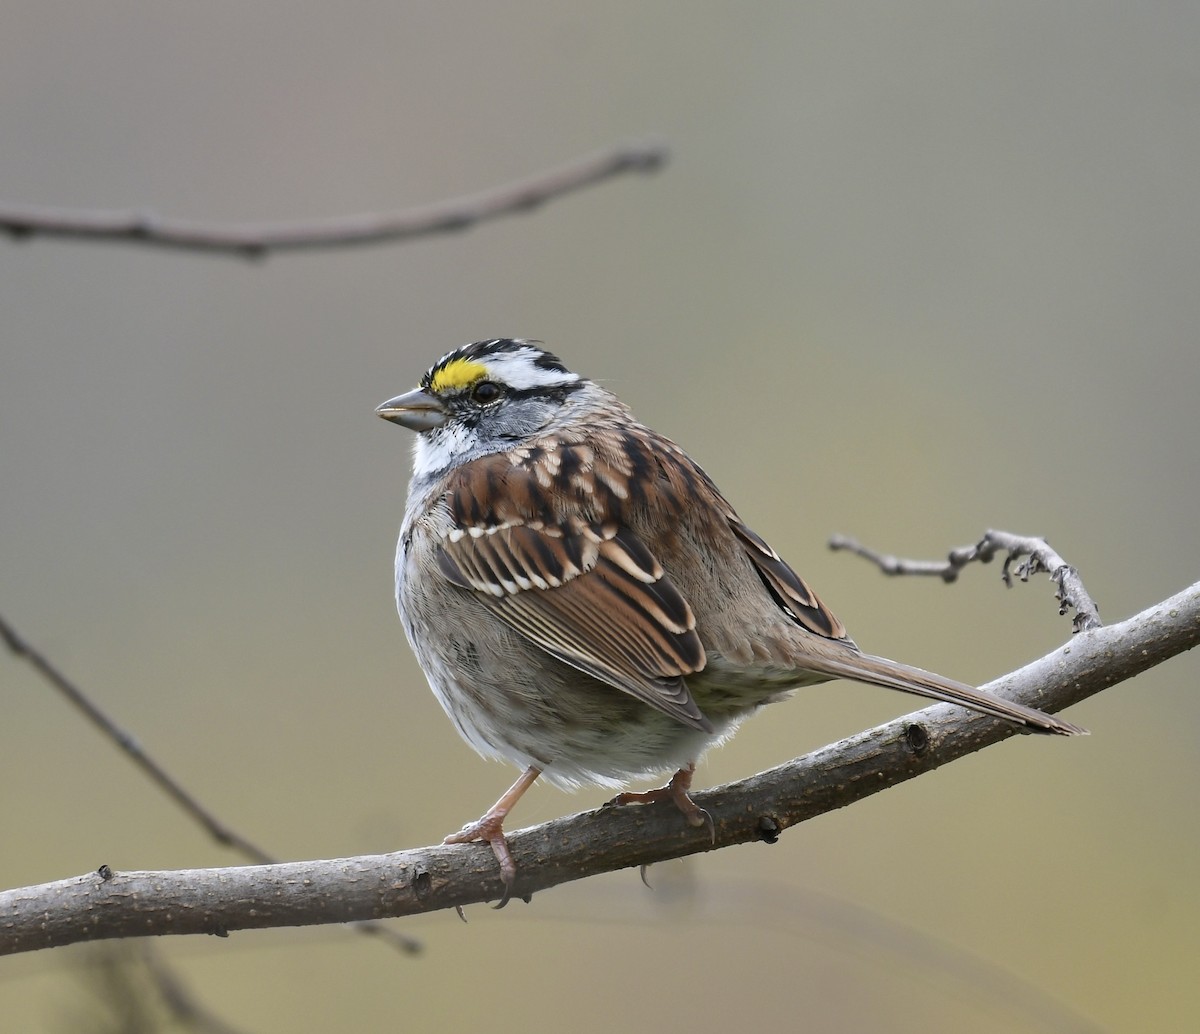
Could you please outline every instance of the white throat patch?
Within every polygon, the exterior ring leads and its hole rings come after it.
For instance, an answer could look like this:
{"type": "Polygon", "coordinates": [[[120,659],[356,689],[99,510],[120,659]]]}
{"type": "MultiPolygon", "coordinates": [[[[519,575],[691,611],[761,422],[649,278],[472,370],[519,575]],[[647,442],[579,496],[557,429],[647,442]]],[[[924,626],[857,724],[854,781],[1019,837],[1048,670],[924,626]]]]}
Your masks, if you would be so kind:
{"type": "Polygon", "coordinates": [[[450,424],[433,433],[421,433],[416,435],[413,450],[413,475],[415,479],[425,478],[446,470],[465,455],[469,455],[478,441],[476,433],[460,425],[450,424]]]}

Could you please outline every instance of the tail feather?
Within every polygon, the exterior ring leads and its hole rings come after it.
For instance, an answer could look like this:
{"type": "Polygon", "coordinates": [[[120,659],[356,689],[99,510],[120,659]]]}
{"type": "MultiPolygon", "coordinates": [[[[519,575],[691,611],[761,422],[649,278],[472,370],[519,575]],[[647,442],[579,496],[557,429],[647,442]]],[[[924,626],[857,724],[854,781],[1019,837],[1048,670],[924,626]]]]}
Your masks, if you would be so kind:
{"type": "Polygon", "coordinates": [[[806,658],[806,666],[821,670],[829,675],[877,685],[963,706],[981,713],[1008,720],[1033,732],[1063,735],[1087,735],[1087,730],[1041,711],[933,673],[873,655],[847,652],[844,658],[822,655],[816,664],[806,658]]]}

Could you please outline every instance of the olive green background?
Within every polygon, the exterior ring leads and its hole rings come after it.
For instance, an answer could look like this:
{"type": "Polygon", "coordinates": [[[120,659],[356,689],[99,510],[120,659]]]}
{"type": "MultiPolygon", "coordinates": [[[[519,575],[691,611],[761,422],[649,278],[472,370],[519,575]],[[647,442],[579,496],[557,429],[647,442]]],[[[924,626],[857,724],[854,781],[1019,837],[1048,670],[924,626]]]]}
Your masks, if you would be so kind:
{"type": "MultiPolygon", "coordinates": [[[[339,856],[430,844],[483,811],[513,776],[459,743],[409,655],[391,600],[391,556],[404,498],[410,438],[371,412],[457,343],[495,335],[536,336],[698,457],[754,527],[816,586],[866,649],[981,682],[1055,648],[1069,633],[1044,579],[1005,592],[995,567],[970,570],[957,586],[889,579],[823,544],[837,530],[901,554],[935,557],[994,526],[1045,536],[1079,568],[1109,621],[1127,616],[1197,579],[1200,203],[1200,9],[1190,3],[550,4],[29,3],[0,5],[0,191],[10,202],[152,210],[207,220],[277,220],[399,208],[472,193],[647,132],[670,141],[673,163],[655,178],[628,177],[521,217],[418,243],[241,261],[127,246],[0,241],[0,611],[80,682],[224,819],[286,859],[339,856]]],[[[558,889],[496,914],[480,907],[403,923],[426,947],[416,960],[335,929],[158,942],[197,997],[238,1028],[257,1032],[412,1029],[701,1031],[786,1024],[816,1031],[1192,1030],[1198,1021],[1198,658],[1183,657],[1071,710],[1094,734],[1078,742],[1022,738],[788,833],[776,847],[746,847],[651,870],[652,892],[630,871],[558,889]]],[[[21,886],[93,870],[234,864],[20,662],[0,655],[0,886],[21,886]]],[[[766,711],[700,768],[701,785],[740,777],[912,708],[896,694],[838,682],[766,711]]],[[[9,1031],[99,1030],[103,1012],[86,979],[87,954],[73,949],[0,960],[0,1012],[9,1031]]],[[[514,826],[598,805],[604,793],[533,790],[514,826]]]]}

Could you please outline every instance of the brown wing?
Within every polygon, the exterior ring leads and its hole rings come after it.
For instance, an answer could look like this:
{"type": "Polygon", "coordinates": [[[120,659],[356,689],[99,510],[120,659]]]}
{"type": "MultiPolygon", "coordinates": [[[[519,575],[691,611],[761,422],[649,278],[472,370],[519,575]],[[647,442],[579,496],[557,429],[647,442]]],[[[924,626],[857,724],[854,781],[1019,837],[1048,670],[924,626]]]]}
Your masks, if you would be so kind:
{"type": "Polygon", "coordinates": [[[535,511],[531,504],[543,495],[532,482],[536,475],[499,455],[467,465],[446,498],[454,524],[442,540],[438,555],[439,571],[452,583],[479,593],[480,602],[522,635],[562,661],[645,702],[692,728],[711,731],[712,727],[691,696],[683,677],[704,668],[705,657],[691,608],[646,546],[628,529],[615,523],[588,522],[580,513],[535,511]]]}
{"type": "Polygon", "coordinates": [[[662,444],[675,455],[673,469],[683,476],[687,493],[710,497],[715,513],[721,514],[773,600],[788,618],[804,629],[821,637],[840,641],[853,646],[845,627],[801,577],[790,567],[768,543],[743,522],[709,476],[673,443],[663,440],[662,444]]]}
{"type": "Polygon", "coordinates": [[[799,575],[759,536],[739,520],[734,513],[728,515],[730,526],[756,569],[762,581],[777,604],[789,617],[806,630],[827,638],[842,640],[849,640],[846,628],[799,575]]]}

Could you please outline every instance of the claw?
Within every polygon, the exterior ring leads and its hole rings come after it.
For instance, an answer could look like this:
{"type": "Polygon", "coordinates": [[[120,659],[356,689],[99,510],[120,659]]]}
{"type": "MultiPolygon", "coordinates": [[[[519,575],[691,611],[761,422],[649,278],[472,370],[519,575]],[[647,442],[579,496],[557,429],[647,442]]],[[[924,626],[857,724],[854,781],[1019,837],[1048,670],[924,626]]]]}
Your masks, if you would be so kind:
{"type": "Polygon", "coordinates": [[[443,840],[443,844],[459,844],[485,842],[491,847],[499,865],[501,879],[505,888],[501,901],[494,907],[498,909],[504,907],[511,895],[516,876],[516,866],[511,854],[507,839],[502,830],[503,815],[496,815],[490,812],[478,820],[463,827],[459,832],[449,835],[443,840]]]}
{"type": "Polygon", "coordinates": [[[706,827],[712,841],[716,842],[715,824],[710,814],[694,802],[689,794],[696,764],[692,762],[674,774],[666,786],[653,790],[637,792],[629,791],[619,794],[605,805],[606,807],[627,805],[631,803],[646,804],[667,800],[675,804],[690,825],[697,828],[706,827]]]}

